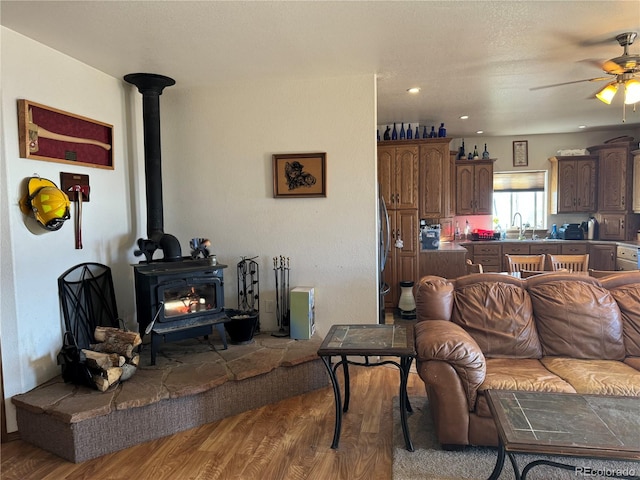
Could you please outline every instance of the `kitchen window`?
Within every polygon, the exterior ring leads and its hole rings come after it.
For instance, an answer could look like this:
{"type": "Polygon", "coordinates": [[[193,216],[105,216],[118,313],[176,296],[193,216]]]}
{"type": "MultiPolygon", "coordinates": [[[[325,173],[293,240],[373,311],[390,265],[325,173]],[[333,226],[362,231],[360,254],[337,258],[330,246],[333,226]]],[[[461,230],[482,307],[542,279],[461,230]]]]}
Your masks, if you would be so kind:
{"type": "Polygon", "coordinates": [[[528,228],[547,229],[547,198],[546,193],[547,171],[534,171],[522,172],[494,172],[494,190],[493,201],[494,225],[499,225],[502,230],[512,225],[515,213],[521,213],[523,225],[528,228]]]}

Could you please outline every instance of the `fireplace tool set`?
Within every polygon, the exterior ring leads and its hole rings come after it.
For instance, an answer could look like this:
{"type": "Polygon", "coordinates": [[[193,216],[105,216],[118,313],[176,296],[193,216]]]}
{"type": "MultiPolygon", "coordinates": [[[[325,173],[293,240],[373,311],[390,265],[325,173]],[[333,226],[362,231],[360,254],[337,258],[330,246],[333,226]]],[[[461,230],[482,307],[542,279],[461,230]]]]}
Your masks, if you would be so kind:
{"type": "Polygon", "coordinates": [[[290,261],[289,257],[278,256],[273,258],[273,263],[274,267],[276,294],[276,317],[278,326],[280,327],[278,332],[271,334],[277,337],[285,337],[289,335],[290,317],[289,283],[290,273],[290,261]]]}
{"type": "Polygon", "coordinates": [[[242,259],[237,265],[238,309],[226,309],[226,313],[230,321],[225,323],[225,328],[233,344],[247,344],[253,342],[253,335],[260,332],[259,313],[259,268],[257,263],[253,260],[258,257],[251,258],[241,257],[242,259]]]}

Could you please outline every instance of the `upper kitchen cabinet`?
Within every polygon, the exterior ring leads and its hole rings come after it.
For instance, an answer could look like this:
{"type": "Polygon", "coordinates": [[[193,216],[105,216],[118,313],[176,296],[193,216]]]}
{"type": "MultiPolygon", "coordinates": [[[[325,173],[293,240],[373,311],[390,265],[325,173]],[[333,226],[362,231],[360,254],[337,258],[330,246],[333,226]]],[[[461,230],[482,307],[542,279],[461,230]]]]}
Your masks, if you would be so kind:
{"type": "Polygon", "coordinates": [[[640,149],[632,152],[634,156],[633,173],[633,212],[640,214],[640,149]]]}
{"type": "Polygon", "coordinates": [[[592,213],[597,210],[596,196],[597,186],[597,156],[557,156],[549,159],[551,166],[549,174],[549,210],[551,214],[583,212],[592,213]]]}
{"type": "Polygon", "coordinates": [[[598,156],[598,211],[609,212],[621,212],[630,211],[632,203],[633,156],[631,152],[631,141],[625,142],[615,142],[588,148],[590,154],[598,156]]]}
{"type": "Polygon", "coordinates": [[[489,160],[482,160],[460,161],[456,162],[456,215],[489,215],[492,213],[493,185],[493,166],[495,159],[489,160]]]}
{"type": "Polygon", "coordinates": [[[451,139],[445,138],[424,140],[419,142],[419,208],[420,218],[436,218],[452,216],[452,197],[450,189],[451,181],[450,153],[449,146],[451,139]]]}
{"type": "Polygon", "coordinates": [[[418,209],[418,146],[409,144],[405,145],[395,145],[399,142],[394,142],[393,146],[378,144],[378,179],[381,185],[381,193],[389,209],[393,210],[402,209],[418,209]]]}
{"type": "Polygon", "coordinates": [[[634,177],[640,173],[634,170],[634,156],[631,151],[638,145],[631,137],[618,138],[604,144],[587,148],[589,152],[598,157],[598,213],[596,217],[599,223],[599,238],[603,240],[632,240],[636,238],[636,233],[640,227],[640,215],[633,213],[633,191],[634,177]]]}

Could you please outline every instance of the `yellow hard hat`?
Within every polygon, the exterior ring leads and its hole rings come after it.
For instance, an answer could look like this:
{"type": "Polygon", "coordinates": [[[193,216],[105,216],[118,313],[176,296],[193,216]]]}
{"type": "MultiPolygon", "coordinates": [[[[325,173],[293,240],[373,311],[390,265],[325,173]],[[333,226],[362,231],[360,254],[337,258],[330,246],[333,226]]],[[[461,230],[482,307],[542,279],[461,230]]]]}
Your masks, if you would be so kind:
{"type": "Polygon", "coordinates": [[[60,230],[65,220],[70,219],[70,214],[69,210],[70,202],[68,196],[51,181],[40,177],[31,177],[28,183],[28,192],[20,202],[21,211],[26,214],[32,213],[37,221],[46,229],[52,231],[60,230]]]}

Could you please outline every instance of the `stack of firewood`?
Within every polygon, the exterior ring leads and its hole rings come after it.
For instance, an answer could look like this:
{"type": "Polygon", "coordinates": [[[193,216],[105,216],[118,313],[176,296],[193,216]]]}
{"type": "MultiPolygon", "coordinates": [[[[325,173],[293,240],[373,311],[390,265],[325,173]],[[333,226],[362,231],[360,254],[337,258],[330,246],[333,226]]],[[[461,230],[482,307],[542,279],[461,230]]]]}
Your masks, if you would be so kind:
{"type": "Polygon", "coordinates": [[[124,381],[130,378],[136,370],[139,363],[139,354],[133,350],[142,343],[139,333],[126,331],[110,327],[95,327],[94,338],[99,343],[91,344],[89,349],[81,349],[86,359],[86,364],[93,372],[93,380],[98,390],[105,391],[112,385],[119,381],[124,381]]]}

